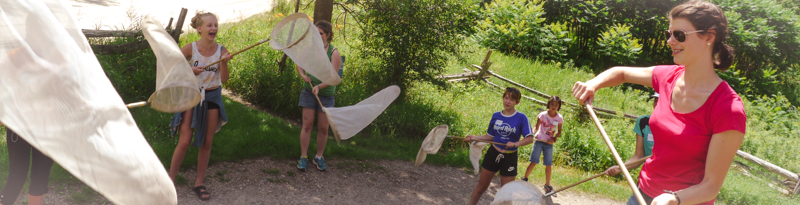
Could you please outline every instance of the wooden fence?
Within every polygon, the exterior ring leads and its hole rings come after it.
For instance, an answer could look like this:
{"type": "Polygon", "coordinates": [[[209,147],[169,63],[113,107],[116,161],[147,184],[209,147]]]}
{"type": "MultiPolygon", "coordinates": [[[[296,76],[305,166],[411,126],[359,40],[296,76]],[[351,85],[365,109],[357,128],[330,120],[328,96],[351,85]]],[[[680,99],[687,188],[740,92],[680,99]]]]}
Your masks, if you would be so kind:
{"type": "MultiPolygon", "coordinates": [[[[142,40],[124,44],[108,45],[90,45],[95,54],[119,54],[128,53],[148,48],[150,48],[146,40],[142,40]]],[[[82,31],[87,38],[117,37],[134,37],[142,35],[141,31],[110,30],[93,30],[83,29],[82,31]]],[[[172,28],[173,18],[170,18],[169,22],[165,29],[168,31],[177,43],[181,34],[186,15],[188,11],[186,8],[182,8],[174,29],[172,28]]]]}

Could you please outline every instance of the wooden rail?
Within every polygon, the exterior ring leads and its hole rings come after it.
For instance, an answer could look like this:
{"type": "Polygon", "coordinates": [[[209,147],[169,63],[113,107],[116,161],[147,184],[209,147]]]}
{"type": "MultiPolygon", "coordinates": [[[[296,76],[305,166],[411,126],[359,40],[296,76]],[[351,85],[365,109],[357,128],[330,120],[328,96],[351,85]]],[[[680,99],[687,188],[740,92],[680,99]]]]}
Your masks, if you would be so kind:
{"type": "MultiPolygon", "coordinates": [[[[149,48],[149,45],[146,40],[137,41],[125,44],[105,45],[91,45],[92,49],[95,54],[121,54],[133,52],[149,48]]],[[[108,30],[95,30],[83,29],[82,32],[87,38],[106,37],[134,37],[143,35],[141,31],[108,30]]],[[[188,10],[182,7],[175,29],[171,29],[172,19],[171,17],[169,23],[167,26],[167,30],[176,42],[179,42],[179,37],[182,32],[182,27],[188,10]]]]}

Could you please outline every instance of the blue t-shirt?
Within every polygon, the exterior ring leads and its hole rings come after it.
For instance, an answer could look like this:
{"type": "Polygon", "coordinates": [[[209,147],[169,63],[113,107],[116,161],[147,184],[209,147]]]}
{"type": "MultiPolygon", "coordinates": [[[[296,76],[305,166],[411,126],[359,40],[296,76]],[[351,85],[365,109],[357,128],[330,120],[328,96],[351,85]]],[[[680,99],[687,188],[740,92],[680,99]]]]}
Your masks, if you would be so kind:
{"type": "MultiPolygon", "coordinates": [[[[518,142],[522,136],[533,136],[532,130],[527,116],[523,113],[517,112],[509,116],[503,115],[501,111],[493,114],[492,118],[489,124],[488,130],[488,134],[494,137],[493,141],[505,144],[509,142],[518,142]]],[[[502,145],[495,145],[502,149],[509,150],[517,150],[517,147],[506,149],[506,146],[502,145]]]]}
{"type": "Polygon", "coordinates": [[[643,137],[644,141],[644,156],[650,156],[652,153],[652,149],[654,145],[653,135],[650,129],[649,122],[650,115],[644,115],[639,117],[636,121],[633,131],[637,134],[643,137]],[[648,124],[647,122],[643,127],[644,127],[642,130],[642,124],[640,123],[645,123],[644,120],[648,120],[648,124]]]}

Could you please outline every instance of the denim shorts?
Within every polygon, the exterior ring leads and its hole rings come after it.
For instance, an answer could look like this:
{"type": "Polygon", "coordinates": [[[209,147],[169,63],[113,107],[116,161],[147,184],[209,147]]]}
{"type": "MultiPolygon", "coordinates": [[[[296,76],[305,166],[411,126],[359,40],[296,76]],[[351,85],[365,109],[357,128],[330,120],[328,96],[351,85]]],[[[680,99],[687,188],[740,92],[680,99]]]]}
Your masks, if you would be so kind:
{"type": "Polygon", "coordinates": [[[532,153],[531,151],[530,162],[533,163],[538,164],[539,162],[540,154],[544,153],[543,154],[543,162],[542,164],[546,166],[552,166],[553,156],[553,145],[543,142],[539,141],[535,141],[533,149],[532,153]]]}
{"type": "MultiPolygon", "coordinates": [[[[302,89],[299,99],[299,103],[298,106],[305,108],[309,108],[314,109],[319,112],[322,112],[322,107],[320,107],[314,95],[311,91],[312,90],[302,89]]],[[[334,107],[335,101],[334,96],[318,96],[321,103],[327,108],[334,107]]]]}

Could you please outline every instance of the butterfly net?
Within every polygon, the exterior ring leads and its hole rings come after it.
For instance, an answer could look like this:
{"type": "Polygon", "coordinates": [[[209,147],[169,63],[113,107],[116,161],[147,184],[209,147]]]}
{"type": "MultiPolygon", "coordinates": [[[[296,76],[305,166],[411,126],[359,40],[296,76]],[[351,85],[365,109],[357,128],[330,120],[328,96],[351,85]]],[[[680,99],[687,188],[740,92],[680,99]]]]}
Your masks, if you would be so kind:
{"type": "Polygon", "coordinates": [[[282,51],[291,58],[294,63],[327,85],[338,85],[341,81],[340,77],[334,69],[328,57],[321,37],[316,27],[311,21],[307,15],[303,13],[296,13],[287,16],[278,23],[273,29],[271,35],[270,45],[273,49],[282,51]]]}
{"type": "Polygon", "coordinates": [[[163,112],[174,113],[187,110],[197,105],[200,101],[201,96],[198,87],[197,79],[193,73],[189,64],[174,39],[170,36],[159,22],[151,17],[143,20],[141,24],[142,32],[156,56],[157,60],[156,91],[149,97],[148,102],[152,108],[163,112]]]}
{"type": "Polygon", "coordinates": [[[416,157],[415,166],[418,166],[422,164],[426,158],[426,154],[436,154],[440,148],[447,135],[449,131],[449,126],[444,124],[438,126],[431,130],[424,140],[416,157]]]}
{"type": "Polygon", "coordinates": [[[541,191],[531,183],[522,181],[513,181],[504,185],[499,189],[495,195],[494,199],[491,204],[494,205],[539,205],[546,204],[541,191]]]}
{"type": "Polygon", "coordinates": [[[141,133],[131,115],[101,67],[85,37],[64,2],[56,0],[1,0],[0,5],[0,121],[37,149],[51,158],[68,172],[116,204],[177,204],[176,191],[163,165],[141,133]]]}
{"type": "Polygon", "coordinates": [[[337,140],[347,140],[362,130],[381,114],[399,95],[401,90],[398,86],[392,85],[382,90],[370,97],[354,105],[343,107],[325,108],[326,115],[337,140]]]}

